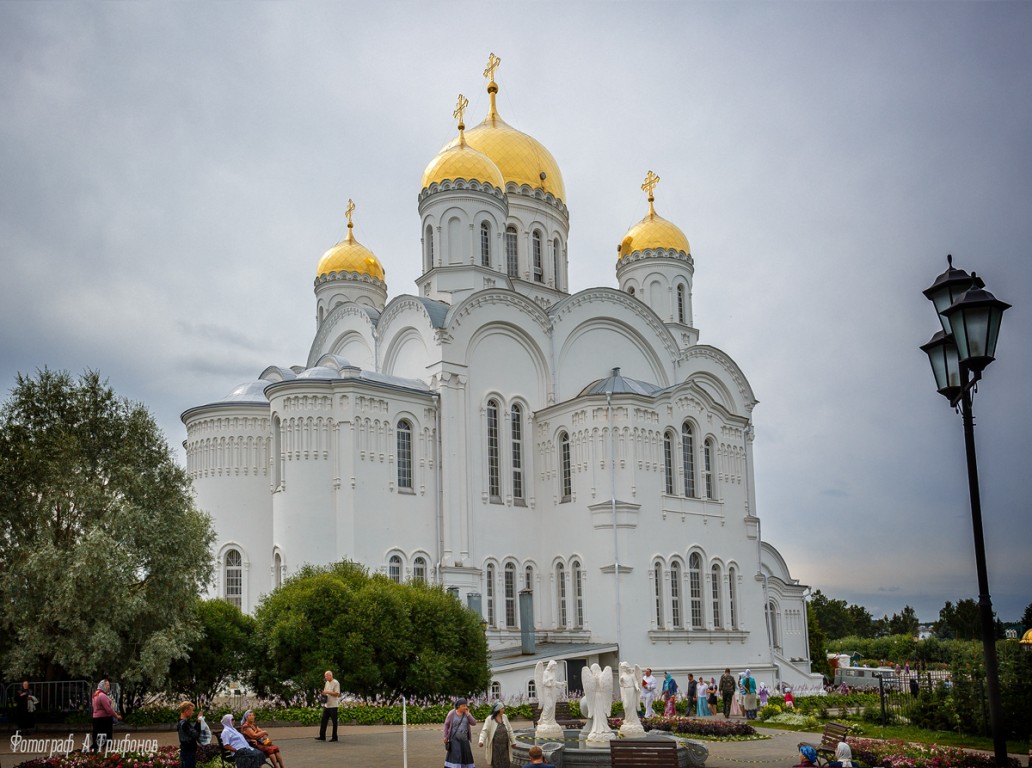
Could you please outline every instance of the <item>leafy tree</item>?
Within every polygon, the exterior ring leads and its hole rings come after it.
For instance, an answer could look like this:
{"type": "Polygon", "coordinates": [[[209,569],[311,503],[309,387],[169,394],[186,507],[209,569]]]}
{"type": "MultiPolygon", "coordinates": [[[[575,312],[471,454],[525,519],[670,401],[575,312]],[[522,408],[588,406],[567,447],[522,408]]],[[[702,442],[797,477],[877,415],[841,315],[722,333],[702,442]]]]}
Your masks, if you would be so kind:
{"type": "Polygon", "coordinates": [[[827,657],[827,636],[821,627],[812,604],[808,602],[806,606],[807,616],[808,640],[810,652],[811,670],[826,677],[830,680],[832,675],[831,669],[827,657]]]}
{"type": "Polygon", "coordinates": [[[894,613],[892,617],[888,620],[887,627],[889,635],[916,635],[920,623],[914,609],[907,604],[903,609],[901,613],[894,613]]]}
{"type": "Polygon", "coordinates": [[[1032,628],[1032,602],[1025,609],[1020,621],[1025,631],[1032,628]]]}
{"type": "Polygon", "coordinates": [[[940,611],[939,619],[933,626],[937,635],[945,639],[982,640],[980,609],[976,601],[972,599],[965,599],[957,602],[955,606],[948,600],[940,611]]]}
{"type": "Polygon", "coordinates": [[[201,635],[192,643],[188,657],[177,659],[172,663],[166,688],[168,692],[207,705],[230,680],[244,677],[254,664],[254,619],[223,599],[196,601],[194,609],[201,635]]]}
{"type": "Polygon", "coordinates": [[[852,634],[852,620],[849,615],[846,602],[842,600],[831,599],[818,589],[814,591],[810,598],[809,603],[812,607],[819,626],[826,632],[829,639],[838,639],[852,634]]]}
{"type": "Polygon", "coordinates": [[[401,695],[440,697],[484,691],[490,681],[486,640],[478,617],[441,588],[416,583],[400,585],[381,575],[370,576],[359,564],[343,562],[326,567],[306,566],[263,600],[256,611],[258,656],[254,679],[258,691],[273,693],[288,701],[298,697],[311,701],[315,691],[322,689],[322,672],[332,669],[345,691],[367,697],[380,695],[392,700],[401,695]]]}
{"type": "Polygon", "coordinates": [[[876,623],[868,610],[862,606],[854,604],[850,604],[847,609],[847,613],[850,624],[850,633],[857,636],[873,638],[879,635],[877,630],[876,623]]]}
{"type": "Polygon", "coordinates": [[[96,372],[87,372],[74,381],[68,373],[42,370],[33,377],[18,376],[16,385],[0,411],[0,627],[10,643],[3,651],[3,671],[9,678],[32,674],[96,677],[104,673],[121,683],[123,693],[137,698],[145,688],[161,685],[172,660],[183,655],[196,633],[190,606],[212,574],[210,547],[213,536],[210,519],[194,507],[189,478],[173,459],[167,444],[145,406],[118,397],[96,372]]]}

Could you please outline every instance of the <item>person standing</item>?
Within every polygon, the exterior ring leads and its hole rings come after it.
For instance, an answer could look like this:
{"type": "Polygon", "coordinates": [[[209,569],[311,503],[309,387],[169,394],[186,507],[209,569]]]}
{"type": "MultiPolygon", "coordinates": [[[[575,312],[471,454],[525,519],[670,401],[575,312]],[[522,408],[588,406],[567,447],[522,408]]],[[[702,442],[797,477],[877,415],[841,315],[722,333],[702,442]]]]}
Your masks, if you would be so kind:
{"type": "Polygon", "coordinates": [[[315,740],[326,741],[327,724],[332,720],[332,734],[329,741],[334,742],[338,741],[338,712],[340,693],[340,682],[334,679],[332,671],[328,670],[324,673],[324,687],[320,694],[325,698],[322,704],[323,709],[319,735],[315,740]]]}
{"type": "Polygon", "coordinates": [[[496,702],[492,709],[491,714],[485,721],[478,742],[480,747],[486,747],[486,757],[487,765],[493,768],[510,768],[512,753],[512,748],[515,744],[514,734],[506,715],[502,702],[496,702]]]}
{"type": "Polygon", "coordinates": [[[471,748],[471,729],[477,723],[468,710],[468,701],[464,698],[458,698],[455,703],[454,709],[449,712],[445,720],[443,731],[443,740],[446,750],[445,768],[476,768],[471,748]]]}
{"type": "Polygon", "coordinates": [[[664,713],[664,717],[676,717],[676,704],[678,688],[676,680],[666,671],[662,689],[662,694],[665,702],[664,713]]]}
{"type": "Polygon", "coordinates": [[[689,715],[696,710],[697,705],[698,687],[698,682],[695,678],[693,673],[688,673],[687,696],[688,701],[687,710],[689,715]]]}
{"type": "Polygon", "coordinates": [[[646,668],[642,683],[642,700],[644,707],[644,717],[651,717],[655,715],[653,704],[657,687],[657,683],[652,673],[652,668],[646,668]]]}
{"type": "Polygon", "coordinates": [[[751,669],[746,669],[743,681],[743,687],[744,691],[743,704],[747,719],[755,719],[757,707],[757,691],[756,682],[751,673],[751,669]]]}
{"type": "Polygon", "coordinates": [[[16,703],[16,716],[17,724],[20,729],[29,730],[35,727],[35,716],[34,712],[36,700],[31,691],[29,681],[25,680],[17,690],[16,703]]]}
{"type": "Polygon", "coordinates": [[[719,689],[722,700],[723,713],[726,720],[730,717],[732,703],[737,685],[735,678],[731,675],[730,668],[726,668],[719,682],[719,689]]]}
{"type": "Polygon", "coordinates": [[[110,685],[108,679],[102,679],[93,694],[92,701],[92,725],[91,752],[104,751],[105,745],[113,740],[113,724],[115,720],[121,720],[121,716],[117,714],[109,695],[110,691],[110,685]]]}
{"type": "Polygon", "coordinates": [[[177,724],[177,730],[180,747],[180,768],[195,768],[197,747],[201,736],[201,724],[204,719],[202,714],[198,713],[196,722],[191,723],[190,719],[194,713],[195,708],[193,702],[186,700],[179,705],[179,712],[180,718],[177,724]]]}

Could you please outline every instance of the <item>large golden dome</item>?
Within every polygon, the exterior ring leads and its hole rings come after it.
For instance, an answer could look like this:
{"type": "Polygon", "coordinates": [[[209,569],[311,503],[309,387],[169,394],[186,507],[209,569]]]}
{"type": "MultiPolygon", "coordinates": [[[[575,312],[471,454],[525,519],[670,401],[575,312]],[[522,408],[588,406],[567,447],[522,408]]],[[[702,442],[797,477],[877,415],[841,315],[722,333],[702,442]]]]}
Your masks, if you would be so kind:
{"type": "MultiPolygon", "coordinates": [[[[565,189],[562,177],[555,159],[545,147],[532,137],[519,131],[505,123],[497,113],[496,102],[497,84],[492,80],[488,86],[490,101],[489,113],[483,122],[465,132],[465,143],[490,159],[500,172],[505,182],[512,182],[521,186],[525,184],[534,189],[539,188],[560,200],[565,200],[565,189]]],[[[462,138],[457,136],[443,148],[424,174],[424,189],[428,184],[427,180],[430,170],[446,152],[460,145],[462,138]]]]}
{"type": "Polygon", "coordinates": [[[424,171],[421,188],[427,188],[433,183],[447,180],[464,179],[468,181],[474,180],[484,183],[489,183],[503,191],[505,187],[505,180],[497,165],[486,155],[472,147],[465,140],[445,148],[434,158],[424,171]]]}
{"type": "Polygon", "coordinates": [[[353,203],[349,200],[348,211],[348,232],[346,238],[324,253],[317,266],[317,278],[332,273],[356,273],[385,281],[385,270],[375,254],[356,240],[353,234],[353,224],[351,220],[351,214],[354,209],[353,203]]]}
{"type": "Polygon", "coordinates": [[[649,212],[641,221],[631,227],[624,236],[618,248],[618,260],[633,253],[647,250],[666,249],[681,252],[686,256],[690,255],[690,245],[682,230],[674,224],[658,215],[654,208],[654,198],[652,190],[660,178],[650,171],[645,183],[641,187],[649,190],[649,212]]]}

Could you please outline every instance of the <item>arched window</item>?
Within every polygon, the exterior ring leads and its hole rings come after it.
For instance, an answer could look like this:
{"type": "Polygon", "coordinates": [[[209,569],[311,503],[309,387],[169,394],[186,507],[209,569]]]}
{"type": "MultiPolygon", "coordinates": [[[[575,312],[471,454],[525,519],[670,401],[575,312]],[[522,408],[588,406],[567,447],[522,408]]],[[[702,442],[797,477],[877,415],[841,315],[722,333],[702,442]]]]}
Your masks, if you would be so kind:
{"type": "Polygon", "coordinates": [[[776,603],[772,599],[767,606],[767,616],[769,624],[770,641],[773,647],[777,648],[781,648],[778,623],[778,612],[776,603]]]}
{"type": "Polygon", "coordinates": [[[514,563],[507,563],[504,568],[504,588],[505,610],[505,622],[507,627],[514,628],[517,626],[516,585],[516,571],[514,563]]]}
{"type": "Polygon", "coordinates": [[[399,489],[412,489],[413,485],[412,429],[410,421],[403,419],[398,422],[397,431],[397,465],[398,485],[399,489]]]}
{"type": "Polygon", "coordinates": [[[416,556],[413,561],[413,581],[427,583],[427,562],[425,558],[421,556],[416,556]]]}
{"type": "Polygon", "coordinates": [[[559,434],[560,452],[560,502],[569,502],[572,498],[572,476],[571,455],[569,437],[565,431],[559,434]]]}
{"type": "Polygon", "coordinates": [[[573,586],[574,590],[574,626],[581,629],[584,625],[584,573],[579,560],[574,560],[571,565],[571,569],[574,582],[573,586]]]}
{"type": "Polygon", "coordinates": [[[425,242],[426,270],[428,271],[434,267],[433,229],[432,226],[427,225],[425,233],[425,242]]]}
{"type": "Polygon", "coordinates": [[[696,496],[694,456],[694,431],[691,423],[685,422],[682,426],[682,457],[684,480],[684,496],[691,498],[696,496]]]}
{"type": "Polygon", "coordinates": [[[499,406],[498,401],[492,399],[487,402],[487,448],[488,470],[488,488],[491,501],[500,502],[500,459],[499,436],[499,406]]]}
{"type": "Polygon", "coordinates": [[[493,681],[491,685],[491,695],[493,699],[498,699],[501,697],[502,689],[499,681],[493,681]]]}
{"type": "Polygon", "coordinates": [[[236,549],[229,549],[225,555],[225,600],[236,607],[242,609],[243,566],[241,553],[236,549]]]}
{"type": "Polygon", "coordinates": [[[555,577],[556,575],[556,590],[557,610],[556,614],[557,628],[565,628],[567,623],[566,586],[564,565],[561,562],[556,564],[555,577]]]}
{"type": "Polygon", "coordinates": [[[729,617],[731,629],[738,630],[738,620],[736,602],[736,569],[730,566],[728,571],[729,589],[729,617]]]}
{"type": "Polygon", "coordinates": [[[664,434],[664,471],[665,493],[671,496],[674,492],[673,446],[673,434],[669,431],[664,434]]]}
{"type": "Polygon", "coordinates": [[[655,562],[654,567],[653,579],[654,585],[655,614],[656,626],[661,629],[664,627],[663,594],[662,588],[663,582],[662,566],[660,562],[655,562]]]}
{"type": "Polygon", "coordinates": [[[670,570],[670,587],[672,614],[672,625],[675,629],[679,629],[683,627],[680,595],[681,579],[681,570],[679,562],[672,562],[670,570]]]}
{"type": "Polygon", "coordinates": [[[514,404],[511,409],[511,415],[510,419],[512,446],[512,479],[513,483],[512,490],[515,503],[524,504],[524,492],[523,455],[522,447],[523,441],[523,426],[522,409],[520,405],[514,404]]]}
{"type": "Polygon", "coordinates": [[[553,241],[554,280],[554,287],[558,289],[562,289],[561,280],[561,276],[563,273],[563,261],[560,240],[556,237],[553,241]]]}
{"type": "Polygon", "coordinates": [[[282,584],[283,567],[281,554],[278,552],[274,554],[273,567],[273,582],[274,588],[279,588],[282,584]]]}
{"type": "Polygon", "coordinates": [[[491,231],[490,223],[486,221],[482,221],[480,227],[480,242],[481,262],[482,266],[491,267],[490,241],[491,231]]]}
{"type": "Polygon", "coordinates": [[[629,286],[627,290],[628,294],[633,297],[635,294],[635,289],[633,286],[629,286]]]}
{"type": "Polygon", "coordinates": [[[494,564],[488,564],[486,568],[485,580],[486,614],[486,618],[488,626],[495,626],[496,617],[495,614],[495,587],[496,569],[494,564]]]}
{"type": "Polygon", "coordinates": [[[388,578],[396,583],[400,583],[402,574],[402,561],[400,555],[393,555],[389,558],[388,569],[388,578]]]}
{"type": "Polygon", "coordinates": [[[682,324],[686,322],[685,305],[685,288],[683,284],[679,284],[677,287],[677,321],[682,324]]]}
{"type": "Polygon", "coordinates": [[[536,690],[536,683],[534,679],[530,679],[527,683],[527,694],[528,700],[532,700],[536,699],[537,695],[536,690]]]}
{"type": "Polygon", "coordinates": [[[544,282],[543,257],[543,249],[542,236],[540,231],[535,230],[532,235],[533,267],[533,277],[536,282],[544,282]]]}
{"type": "Polygon", "coordinates": [[[506,270],[508,275],[512,277],[518,277],[519,273],[518,255],[517,248],[517,232],[514,226],[506,227],[505,236],[506,270]]]}
{"type": "Polygon", "coordinates": [[[723,628],[721,605],[721,590],[720,586],[721,578],[721,570],[719,565],[714,564],[711,569],[711,584],[713,619],[713,626],[716,628],[723,628]]]}
{"type": "Polygon", "coordinates": [[[712,439],[707,439],[704,444],[703,471],[703,476],[706,499],[716,499],[715,481],[713,472],[714,450],[714,443],[712,439]]]}
{"type": "Polygon", "coordinates": [[[691,613],[691,624],[693,629],[701,629],[703,625],[703,606],[701,568],[701,556],[695,551],[689,558],[689,570],[691,613]]]}

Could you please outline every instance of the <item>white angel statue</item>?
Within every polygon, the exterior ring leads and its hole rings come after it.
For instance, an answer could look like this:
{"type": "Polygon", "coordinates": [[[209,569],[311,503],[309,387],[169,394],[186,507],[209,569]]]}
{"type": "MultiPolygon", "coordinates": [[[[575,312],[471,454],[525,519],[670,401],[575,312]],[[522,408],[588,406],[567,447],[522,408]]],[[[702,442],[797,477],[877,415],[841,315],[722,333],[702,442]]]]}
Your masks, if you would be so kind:
{"type": "Polygon", "coordinates": [[[589,710],[590,722],[587,728],[588,732],[586,743],[588,747],[606,746],[615,736],[614,732],[608,727],[608,718],[613,699],[613,678],[611,668],[607,666],[603,671],[597,663],[593,663],[590,668],[585,667],[582,672],[582,682],[586,698],[589,704],[589,710]]]}
{"type": "Polygon", "coordinates": [[[636,665],[632,668],[628,662],[620,662],[618,676],[621,696],[624,712],[624,719],[619,731],[621,736],[627,738],[643,737],[645,733],[640,721],[638,711],[641,693],[640,685],[643,675],[640,665],[636,665]]]}
{"type": "Polygon", "coordinates": [[[536,738],[562,739],[564,729],[557,723],[555,714],[556,704],[560,690],[560,685],[556,673],[557,664],[555,660],[551,660],[546,664],[540,660],[535,666],[534,677],[537,695],[540,705],[540,713],[535,732],[536,738]]]}

